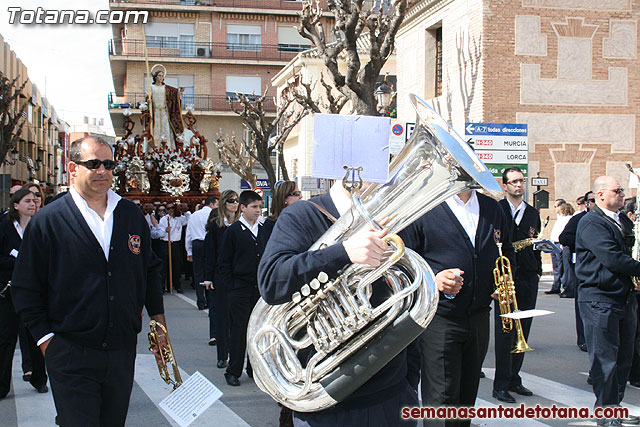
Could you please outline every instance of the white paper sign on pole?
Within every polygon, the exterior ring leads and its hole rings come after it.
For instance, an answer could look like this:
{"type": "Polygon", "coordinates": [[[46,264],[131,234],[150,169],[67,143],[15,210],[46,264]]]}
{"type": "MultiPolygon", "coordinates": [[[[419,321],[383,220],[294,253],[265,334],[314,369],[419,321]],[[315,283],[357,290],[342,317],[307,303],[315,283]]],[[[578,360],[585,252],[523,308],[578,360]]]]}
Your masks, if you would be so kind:
{"type": "Polygon", "coordinates": [[[199,372],[195,372],[177,389],[159,403],[159,407],[165,411],[180,427],[187,427],[194,421],[223,394],[218,388],[199,372]]]}

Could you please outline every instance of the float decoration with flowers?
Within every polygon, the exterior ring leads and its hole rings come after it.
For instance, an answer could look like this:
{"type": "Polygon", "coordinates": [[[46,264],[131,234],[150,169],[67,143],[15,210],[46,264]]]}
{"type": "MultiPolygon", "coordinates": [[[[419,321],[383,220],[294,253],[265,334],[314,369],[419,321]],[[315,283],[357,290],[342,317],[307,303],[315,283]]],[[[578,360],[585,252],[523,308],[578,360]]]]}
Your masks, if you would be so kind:
{"type": "Polygon", "coordinates": [[[140,120],[141,134],[134,134],[136,123],[131,119],[132,113],[128,108],[122,112],[125,117],[124,127],[125,135],[116,145],[115,152],[116,167],[114,171],[114,180],[113,189],[123,196],[131,198],[139,198],[145,203],[157,198],[161,200],[180,197],[189,204],[201,201],[204,196],[219,195],[218,184],[221,176],[220,172],[222,165],[207,158],[206,138],[197,130],[193,106],[187,107],[183,120],[185,132],[178,134],[171,134],[175,150],[171,148],[165,135],[157,139],[153,136],[152,117],[152,109],[146,102],[139,105],[141,111],[140,120]]]}

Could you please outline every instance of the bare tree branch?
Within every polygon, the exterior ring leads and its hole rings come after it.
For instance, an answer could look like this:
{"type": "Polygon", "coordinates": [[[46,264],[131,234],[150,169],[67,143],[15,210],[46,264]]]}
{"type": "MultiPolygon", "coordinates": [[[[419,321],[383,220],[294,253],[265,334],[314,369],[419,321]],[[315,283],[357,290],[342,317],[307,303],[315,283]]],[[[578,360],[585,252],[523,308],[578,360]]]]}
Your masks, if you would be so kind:
{"type": "Polygon", "coordinates": [[[10,150],[16,148],[26,120],[24,119],[23,114],[27,106],[27,102],[20,103],[19,99],[27,82],[26,79],[19,87],[17,86],[18,78],[9,79],[0,71],[0,163],[5,160],[10,150]]]}

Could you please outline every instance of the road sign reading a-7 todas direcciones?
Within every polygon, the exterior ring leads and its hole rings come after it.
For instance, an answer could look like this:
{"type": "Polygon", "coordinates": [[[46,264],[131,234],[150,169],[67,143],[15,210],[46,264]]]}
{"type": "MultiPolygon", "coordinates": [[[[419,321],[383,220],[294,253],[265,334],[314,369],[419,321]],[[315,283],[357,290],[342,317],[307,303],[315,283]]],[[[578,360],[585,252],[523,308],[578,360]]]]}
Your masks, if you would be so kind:
{"type": "Polygon", "coordinates": [[[511,166],[519,166],[523,171],[526,177],[526,173],[528,162],[528,124],[504,123],[465,123],[465,139],[469,141],[473,146],[477,155],[490,169],[495,176],[500,176],[505,168],[511,166]]]}

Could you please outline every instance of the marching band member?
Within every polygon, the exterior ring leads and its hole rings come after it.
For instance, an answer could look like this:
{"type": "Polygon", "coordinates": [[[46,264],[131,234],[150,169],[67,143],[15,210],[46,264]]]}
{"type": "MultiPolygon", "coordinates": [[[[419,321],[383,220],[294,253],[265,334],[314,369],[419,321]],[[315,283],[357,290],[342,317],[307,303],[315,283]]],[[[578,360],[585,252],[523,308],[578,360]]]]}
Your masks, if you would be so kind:
{"type": "Polygon", "coordinates": [[[36,340],[44,356],[60,425],[123,426],[126,419],[133,382],[137,336],[141,329],[141,313],[144,305],[152,319],[165,325],[160,277],[160,263],[151,250],[149,226],[139,208],[110,190],[113,178],[112,171],[115,166],[110,145],[100,137],[88,136],[72,142],[69,152],[69,171],[74,183],[68,194],[51,204],[34,216],[26,230],[13,275],[11,294],[18,314],[36,340]]]}
{"type": "MultiPolygon", "coordinates": [[[[496,368],[493,386],[493,395],[496,399],[513,404],[515,400],[509,391],[525,396],[533,396],[532,392],[522,385],[522,380],[519,374],[524,358],[524,353],[511,353],[516,337],[515,328],[507,332],[503,330],[500,317],[499,302],[496,301],[494,314],[495,322],[495,364],[496,368]]],[[[541,223],[538,211],[523,200],[525,186],[524,175],[519,167],[509,167],[504,170],[502,175],[503,187],[506,197],[498,202],[510,226],[510,234],[512,242],[535,237],[540,233],[541,223]]],[[[535,309],[539,280],[542,274],[541,252],[531,246],[526,247],[516,254],[516,273],[514,278],[518,308],[522,310],[535,309]]],[[[528,339],[532,323],[532,318],[521,319],[524,340],[528,339]]]]}

